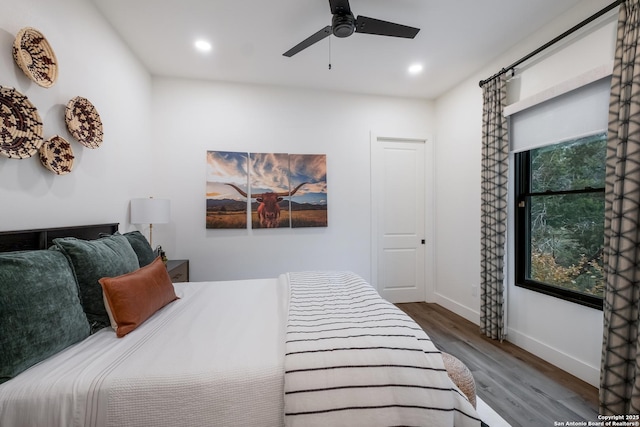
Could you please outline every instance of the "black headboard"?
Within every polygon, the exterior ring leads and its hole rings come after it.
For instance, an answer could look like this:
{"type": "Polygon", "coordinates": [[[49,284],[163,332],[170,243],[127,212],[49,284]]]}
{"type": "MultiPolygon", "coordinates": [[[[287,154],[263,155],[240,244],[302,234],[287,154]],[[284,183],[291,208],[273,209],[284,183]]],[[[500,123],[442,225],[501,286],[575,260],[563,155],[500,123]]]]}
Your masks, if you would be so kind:
{"type": "Polygon", "coordinates": [[[79,226],[38,229],[0,232],[0,252],[25,250],[46,249],[50,247],[53,239],[63,237],[73,237],[86,240],[91,240],[99,237],[103,234],[112,234],[118,231],[118,223],[111,223],[109,224],[103,224],[79,226]]]}

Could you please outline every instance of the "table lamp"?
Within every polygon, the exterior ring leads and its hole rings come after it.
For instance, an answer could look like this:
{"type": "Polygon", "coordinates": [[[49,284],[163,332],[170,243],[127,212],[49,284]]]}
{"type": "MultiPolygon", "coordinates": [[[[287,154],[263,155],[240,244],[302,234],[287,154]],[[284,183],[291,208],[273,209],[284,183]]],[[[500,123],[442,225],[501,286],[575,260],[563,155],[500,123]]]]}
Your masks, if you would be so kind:
{"type": "Polygon", "coordinates": [[[149,224],[150,235],[149,240],[151,246],[153,249],[152,236],[152,230],[153,224],[161,224],[168,223],[170,219],[170,200],[166,199],[158,199],[150,197],[151,198],[139,198],[131,200],[130,221],[133,224],[149,224]]]}

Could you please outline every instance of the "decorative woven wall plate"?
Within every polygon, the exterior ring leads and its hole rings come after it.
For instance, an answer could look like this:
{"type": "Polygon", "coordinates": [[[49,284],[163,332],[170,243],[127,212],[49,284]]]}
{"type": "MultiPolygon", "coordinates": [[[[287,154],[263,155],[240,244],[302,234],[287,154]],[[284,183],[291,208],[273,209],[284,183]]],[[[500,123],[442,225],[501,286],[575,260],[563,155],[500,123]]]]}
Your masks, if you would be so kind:
{"type": "Polygon", "coordinates": [[[25,27],[18,32],[14,41],[13,50],[13,54],[15,62],[29,78],[42,87],[49,88],[56,82],[58,75],[58,63],[54,52],[44,35],[34,28],[29,27],[25,27]]]}
{"type": "Polygon", "coordinates": [[[85,98],[79,96],[70,100],[66,107],[65,116],[67,127],[70,132],[75,139],[88,148],[97,148],[101,145],[103,138],[103,132],[102,123],[99,115],[92,103],[85,98]]]}
{"type": "Polygon", "coordinates": [[[70,143],[63,138],[57,135],[55,135],[43,143],[39,150],[39,155],[41,163],[49,170],[59,175],[67,174],[72,171],[74,160],[74,155],[70,143]]]}
{"type": "Polygon", "coordinates": [[[37,153],[43,141],[43,131],[41,118],[37,110],[31,103],[26,96],[10,87],[0,86],[0,154],[6,157],[22,159],[30,157],[37,153]]]}

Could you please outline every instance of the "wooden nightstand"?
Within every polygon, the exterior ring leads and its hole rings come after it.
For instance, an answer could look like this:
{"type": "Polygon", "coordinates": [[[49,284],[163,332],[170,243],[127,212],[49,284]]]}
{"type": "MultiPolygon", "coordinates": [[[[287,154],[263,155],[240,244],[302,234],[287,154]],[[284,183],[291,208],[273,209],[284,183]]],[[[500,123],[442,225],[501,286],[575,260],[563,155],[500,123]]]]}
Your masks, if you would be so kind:
{"type": "Polygon", "coordinates": [[[173,283],[184,282],[189,282],[189,260],[168,260],[166,266],[170,277],[173,283]]]}

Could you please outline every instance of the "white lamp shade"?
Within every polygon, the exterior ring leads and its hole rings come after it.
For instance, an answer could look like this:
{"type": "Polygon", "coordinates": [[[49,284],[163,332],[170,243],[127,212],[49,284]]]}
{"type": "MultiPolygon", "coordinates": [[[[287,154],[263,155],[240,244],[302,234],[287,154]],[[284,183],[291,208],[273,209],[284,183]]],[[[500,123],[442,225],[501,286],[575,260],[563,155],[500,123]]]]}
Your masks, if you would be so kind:
{"type": "Polygon", "coordinates": [[[131,199],[130,222],[133,224],[159,224],[168,223],[170,220],[170,200],[166,199],[147,198],[131,199]]]}

